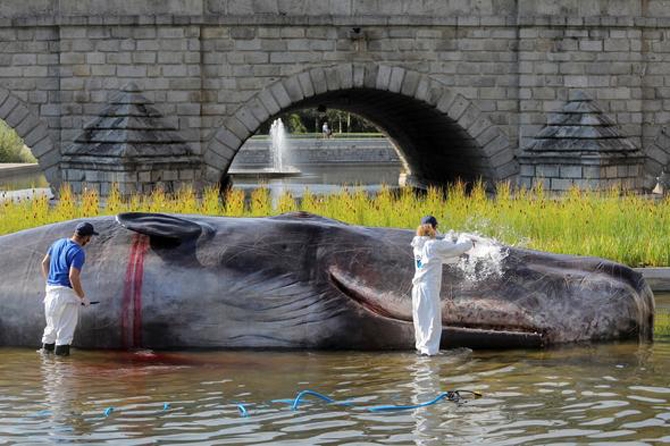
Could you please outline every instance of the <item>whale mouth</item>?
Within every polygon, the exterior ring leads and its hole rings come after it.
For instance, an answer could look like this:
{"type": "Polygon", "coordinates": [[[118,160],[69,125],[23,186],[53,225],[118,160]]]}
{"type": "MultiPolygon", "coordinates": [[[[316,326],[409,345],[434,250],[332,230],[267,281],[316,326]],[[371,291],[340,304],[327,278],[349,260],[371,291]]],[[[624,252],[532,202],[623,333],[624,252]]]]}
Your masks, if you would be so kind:
{"type": "Polygon", "coordinates": [[[331,282],[336,289],[351,300],[375,315],[404,322],[412,322],[411,308],[407,313],[405,306],[399,305],[394,305],[389,302],[385,305],[381,305],[381,301],[390,296],[381,296],[373,290],[353,280],[349,280],[349,276],[335,267],[331,267],[329,271],[329,277],[331,282]],[[378,296],[373,298],[370,296],[378,296]]]}
{"type": "MultiPolygon", "coordinates": [[[[443,321],[443,327],[441,343],[442,347],[463,347],[492,349],[499,348],[536,348],[545,346],[547,339],[546,334],[525,324],[520,326],[508,327],[498,324],[490,324],[447,321],[443,321]]],[[[341,293],[374,315],[406,323],[412,323],[411,305],[397,303],[398,299],[393,297],[392,293],[380,293],[354,279],[336,267],[330,267],[329,272],[329,278],[334,287],[341,293]]]]}

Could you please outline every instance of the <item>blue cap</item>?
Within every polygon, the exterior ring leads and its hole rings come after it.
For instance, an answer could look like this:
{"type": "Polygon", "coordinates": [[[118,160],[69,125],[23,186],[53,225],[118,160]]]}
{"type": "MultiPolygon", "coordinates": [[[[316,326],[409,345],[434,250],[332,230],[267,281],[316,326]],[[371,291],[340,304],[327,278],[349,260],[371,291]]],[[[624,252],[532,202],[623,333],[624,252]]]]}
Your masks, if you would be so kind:
{"type": "Polygon", "coordinates": [[[80,236],[84,236],[99,235],[99,233],[95,231],[93,226],[91,223],[87,222],[82,222],[78,224],[77,225],[75,231],[76,234],[80,236]]]}
{"type": "Polygon", "coordinates": [[[430,215],[423,217],[421,220],[421,225],[428,224],[430,224],[433,228],[437,227],[438,223],[435,217],[431,215],[430,215]]]}

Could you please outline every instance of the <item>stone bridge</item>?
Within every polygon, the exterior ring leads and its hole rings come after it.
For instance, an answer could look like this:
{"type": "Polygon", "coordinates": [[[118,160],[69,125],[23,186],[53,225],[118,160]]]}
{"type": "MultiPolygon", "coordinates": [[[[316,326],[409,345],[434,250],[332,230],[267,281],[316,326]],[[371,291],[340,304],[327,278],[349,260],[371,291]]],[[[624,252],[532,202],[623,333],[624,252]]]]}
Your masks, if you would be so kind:
{"type": "Polygon", "coordinates": [[[258,0],[7,0],[0,2],[0,117],[15,129],[33,151],[52,186],[67,179],[61,169],[61,156],[123,86],[134,82],[204,163],[202,174],[209,181],[219,181],[243,143],[274,115],[295,109],[320,106],[354,112],[376,123],[393,141],[418,182],[441,184],[456,178],[516,181],[523,177],[520,161],[552,112],[560,111],[576,89],[584,92],[643,156],[645,187],[652,187],[654,178],[670,161],[670,140],[664,130],[670,119],[670,3],[660,0],[258,0]]]}

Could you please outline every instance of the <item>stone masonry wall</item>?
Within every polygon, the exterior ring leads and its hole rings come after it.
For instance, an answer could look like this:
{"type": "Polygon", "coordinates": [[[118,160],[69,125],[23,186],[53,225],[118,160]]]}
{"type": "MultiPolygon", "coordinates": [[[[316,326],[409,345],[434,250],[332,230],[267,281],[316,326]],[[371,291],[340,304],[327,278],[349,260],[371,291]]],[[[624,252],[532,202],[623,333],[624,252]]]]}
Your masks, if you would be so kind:
{"type": "MultiPolygon", "coordinates": [[[[423,0],[171,0],[160,2],[141,0],[25,0],[0,2],[0,118],[11,124],[33,149],[50,181],[56,184],[61,176],[57,168],[61,153],[105,104],[111,95],[132,80],[171,120],[196,154],[203,154],[214,132],[254,96],[274,82],[317,67],[356,63],[397,67],[424,75],[469,101],[508,138],[516,156],[546,122],[546,113],[558,110],[567,99],[570,90],[578,88],[587,92],[647,156],[645,172],[648,180],[670,162],[670,150],[660,132],[670,121],[670,7],[665,1],[485,0],[479,2],[423,0]]],[[[282,98],[274,97],[263,103],[261,116],[275,114],[282,98]]]]}

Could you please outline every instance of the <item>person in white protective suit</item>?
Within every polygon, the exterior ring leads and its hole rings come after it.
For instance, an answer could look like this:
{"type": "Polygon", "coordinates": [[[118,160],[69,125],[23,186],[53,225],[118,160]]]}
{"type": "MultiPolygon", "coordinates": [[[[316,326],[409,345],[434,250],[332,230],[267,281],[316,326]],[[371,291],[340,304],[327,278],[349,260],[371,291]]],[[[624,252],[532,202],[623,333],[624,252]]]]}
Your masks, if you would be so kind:
{"type": "Polygon", "coordinates": [[[442,282],[442,268],[444,263],[455,263],[461,255],[475,246],[471,240],[461,243],[437,238],[437,220],[432,216],[425,216],[422,220],[411,243],[415,261],[415,274],[412,281],[412,300],[413,320],[415,332],[415,346],[418,353],[426,355],[435,355],[439,352],[442,329],[442,320],[440,294],[442,282]]]}

